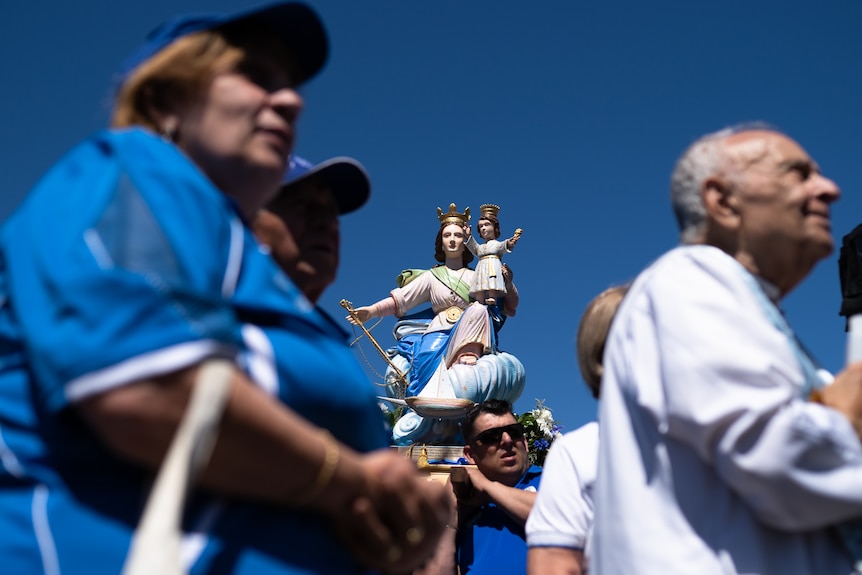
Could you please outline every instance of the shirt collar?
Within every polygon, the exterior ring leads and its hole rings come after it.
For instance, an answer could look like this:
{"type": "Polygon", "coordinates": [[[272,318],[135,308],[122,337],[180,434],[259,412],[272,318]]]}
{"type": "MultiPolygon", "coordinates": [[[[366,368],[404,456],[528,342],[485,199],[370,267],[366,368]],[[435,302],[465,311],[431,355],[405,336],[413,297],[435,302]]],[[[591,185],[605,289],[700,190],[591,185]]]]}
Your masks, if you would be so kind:
{"type": "Polygon", "coordinates": [[[752,274],[766,295],[774,304],[778,305],[781,297],[779,288],[771,282],[757,275],[752,274]]]}
{"type": "Polygon", "coordinates": [[[542,473],[543,468],[536,465],[530,465],[515,487],[521,488],[523,486],[529,485],[530,482],[535,475],[542,473]]]}

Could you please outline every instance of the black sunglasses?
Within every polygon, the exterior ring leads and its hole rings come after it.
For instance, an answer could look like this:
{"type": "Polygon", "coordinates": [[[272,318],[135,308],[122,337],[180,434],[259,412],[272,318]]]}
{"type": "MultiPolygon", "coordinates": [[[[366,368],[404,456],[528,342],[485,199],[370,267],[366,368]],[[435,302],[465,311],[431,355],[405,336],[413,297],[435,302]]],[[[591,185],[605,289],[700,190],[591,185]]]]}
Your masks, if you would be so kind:
{"type": "Polygon", "coordinates": [[[504,432],[508,434],[513,441],[519,441],[525,437],[525,431],[522,423],[515,423],[504,426],[498,427],[488,429],[476,435],[470,443],[478,442],[483,445],[487,445],[498,444],[501,440],[504,432]]]}

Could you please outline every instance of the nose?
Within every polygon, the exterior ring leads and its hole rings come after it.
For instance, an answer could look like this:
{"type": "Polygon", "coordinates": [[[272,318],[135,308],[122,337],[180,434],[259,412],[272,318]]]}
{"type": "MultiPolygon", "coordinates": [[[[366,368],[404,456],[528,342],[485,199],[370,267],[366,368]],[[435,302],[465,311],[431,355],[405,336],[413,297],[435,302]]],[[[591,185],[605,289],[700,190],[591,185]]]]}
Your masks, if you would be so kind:
{"type": "Polygon", "coordinates": [[[822,201],[829,203],[837,201],[841,195],[840,189],[835,182],[819,173],[813,174],[812,183],[816,197],[822,201]]]}
{"type": "Polygon", "coordinates": [[[338,219],[337,211],[329,209],[318,209],[309,211],[306,220],[308,229],[320,232],[326,235],[337,235],[340,231],[340,223],[338,219]]]}
{"type": "Polygon", "coordinates": [[[291,125],[295,124],[304,106],[304,100],[296,90],[290,87],[284,87],[270,93],[269,98],[270,106],[291,125]]]}
{"type": "Polygon", "coordinates": [[[508,432],[504,431],[503,433],[502,431],[500,443],[502,445],[507,445],[515,443],[511,436],[508,432]]]}

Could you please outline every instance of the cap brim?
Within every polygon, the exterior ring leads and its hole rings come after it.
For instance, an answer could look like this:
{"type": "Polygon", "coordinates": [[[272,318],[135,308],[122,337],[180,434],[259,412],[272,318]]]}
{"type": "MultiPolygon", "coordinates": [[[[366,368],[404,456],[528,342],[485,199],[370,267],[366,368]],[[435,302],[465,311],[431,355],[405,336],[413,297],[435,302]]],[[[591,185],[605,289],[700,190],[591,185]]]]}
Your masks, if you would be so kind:
{"type": "Polygon", "coordinates": [[[196,32],[218,29],[229,35],[232,30],[242,34],[262,30],[268,31],[276,40],[280,41],[291,59],[294,84],[298,86],[316,75],[326,62],[328,55],[328,40],[322,21],[312,9],[302,3],[278,3],[230,14],[189,14],[177,16],[163,23],[148,34],[144,42],[123,62],[115,79],[115,89],[118,93],[122,86],[140,65],[154,56],[177,39],[196,32]]]}
{"type": "Polygon", "coordinates": [[[329,188],[339,208],[339,214],[343,215],[355,211],[365,204],[370,196],[370,180],[363,166],[353,158],[345,157],[336,157],[317,164],[299,177],[282,185],[279,195],[290,193],[294,187],[313,178],[319,180],[325,187],[329,188]]]}
{"type": "Polygon", "coordinates": [[[328,58],[329,43],[323,23],[316,13],[307,5],[299,3],[279,3],[227,16],[216,28],[228,30],[239,29],[262,29],[270,31],[274,36],[283,42],[289,53],[294,59],[299,77],[294,79],[298,85],[317,75],[328,58]]]}

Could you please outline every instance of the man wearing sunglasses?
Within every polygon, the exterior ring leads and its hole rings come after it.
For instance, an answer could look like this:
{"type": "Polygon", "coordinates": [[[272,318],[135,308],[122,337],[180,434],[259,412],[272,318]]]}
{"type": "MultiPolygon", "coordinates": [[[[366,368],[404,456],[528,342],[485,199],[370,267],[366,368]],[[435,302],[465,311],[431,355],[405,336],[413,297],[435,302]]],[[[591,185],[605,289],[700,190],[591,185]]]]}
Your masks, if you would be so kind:
{"type": "Polygon", "coordinates": [[[493,399],[477,404],[466,416],[461,428],[465,439],[464,456],[474,467],[453,467],[450,477],[454,497],[457,503],[456,516],[451,517],[449,536],[444,536],[436,555],[426,568],[422,570],[422,575],[486,575],[525,574],[527,549],[524,528],[528,516],[535,500],[542,469],[529,463],[524,428],[517,421],[509,402],[493,399]]]}

